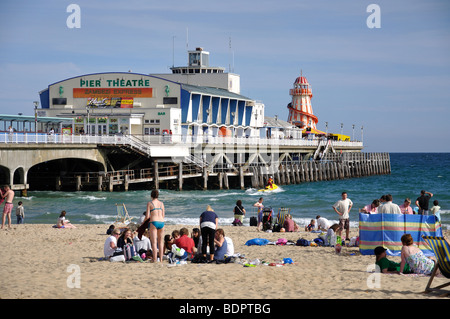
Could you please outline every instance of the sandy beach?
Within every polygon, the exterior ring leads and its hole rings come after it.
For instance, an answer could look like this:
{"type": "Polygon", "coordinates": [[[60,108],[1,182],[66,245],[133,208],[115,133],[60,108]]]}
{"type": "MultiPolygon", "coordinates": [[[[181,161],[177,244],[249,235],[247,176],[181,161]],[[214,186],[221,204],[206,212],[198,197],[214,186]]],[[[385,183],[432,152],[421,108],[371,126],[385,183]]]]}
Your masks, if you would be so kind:
{"type": "MultiPolygon", "coordinates": [[[[357,247],[344,247],[339,255],[330,247],[304,247],[288,245],[245,246],[246,241],[255,238],[263,238],[273,241],[283,238],[296,242],[299,238],[312,239],[317,238],[317,234],[303,231],[292,233],[274,233],[258,232],[255,227],[220,226],[234,242],[235,252],[246,256],[245,260],[256,260],[274,262],[290,257],[295,264],[280,266],[258,265],[254,267],[244,267],[243,263],[213,264],[189,264],[170,267],[168,262],[157,263],[119,262],[100,261],[108,225],[79,225],[74,229],[56,229],[46,224],[12,225],[12,229],[0,231],[0,242],[2,246],[2,256],[0,264],[0,299],[111,299],[120,298],[143,299],[291,299],[417,299],[440,298],[437,294],[422,294],[430,277],[397,275],[380,275],[379,287],[369,287],[367,281],[372,274],[366,269],[374,263],[374,256],[362,256],[357,247]]],[[[180,229],[184,225],[167,225],[165,233],[170,233],[175,229],[180,229]]],[[[446,283],[448,279],[441,277],[435,279],[434,284],[446,283]]],[[[351,229],[351,236],[357,236],[358,229],[351,229]]],[[[388,257],[398,263],[401,257],[388,257]]],[[[186,226],[190,231],[194,226],[186,226]]]]}

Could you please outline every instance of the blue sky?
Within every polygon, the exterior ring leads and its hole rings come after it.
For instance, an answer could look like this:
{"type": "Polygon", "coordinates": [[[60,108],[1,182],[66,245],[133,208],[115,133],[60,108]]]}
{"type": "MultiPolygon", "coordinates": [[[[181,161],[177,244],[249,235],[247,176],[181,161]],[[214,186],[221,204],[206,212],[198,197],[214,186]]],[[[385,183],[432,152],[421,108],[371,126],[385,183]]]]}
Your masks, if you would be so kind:
{"type": "Polygon", "coordinates": [[[340,132],[340,123],[344,123],[344,133],[353,136],[352,125],[356,125],[355,138],[360,140],[363,125],[365,152],[450,152],[450,1],[408,1],[296,0],[164,1],[98,1],[92,0],[16,1],[2,0],[0,6],[0,113],[33,115],[33,101],[38,99],[38,92],[56,81],[83,74],[131,70],[137,73],[166,73],[174,62],[175,66],[187,65],[186,47],[193,49],[200,46],[210,52],[210,65],[229,68],[230,63],[241,78],[241,94],[264,102],[267,115],[287,120],[288,112],[286,106],[290,101],[289,91],[301,69],[312,86],[314,96],[312,102],[314,112],[319,118],[318,128],[324,130],[327,121],[329,132],[340,132]],[[66,21],[69,14],[65,10],[73,2],[81,7],[81,28],[67,28],[66,21]],[[381,28],[368,28],[366,21],[370,14],[366,11],[368,4],[378,4],[381,10],[381,28]],[[230,55],[229,41],[231,37],[232,46],[230,55]]]}

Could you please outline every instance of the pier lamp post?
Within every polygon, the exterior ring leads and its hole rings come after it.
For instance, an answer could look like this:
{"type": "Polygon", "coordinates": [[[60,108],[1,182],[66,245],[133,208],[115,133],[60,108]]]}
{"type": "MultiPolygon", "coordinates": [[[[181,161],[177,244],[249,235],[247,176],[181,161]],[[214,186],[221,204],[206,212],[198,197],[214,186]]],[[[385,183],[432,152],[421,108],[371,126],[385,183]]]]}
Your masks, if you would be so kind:
{"type": "Polygon", "coordinates": [[[89,116],[89,106],[86,106],[87,116],[86,132],[87,135],[90,135],[90,131],[89,116]]]}
{"type": "Polygon", "coordinates": [[[363,144],[363,126],[361,126],[361,141],[363,144]]]}
{"type": "Polygon", "coordinates": [[[325,122],[326,132],[326,137],[328,137],[328,122],[325,122]]]}
{"type": "Polygon", "coordinates": [[[342,136],[343,134],[343,123],[341,123],[340,126],[341,132],[340,132],[342,136]]]}
{"type": "Polygon", "coordinates": [[[39,102],[38,101],[34,101],[33,104],[34,104],[35,114],[35,134],[37,134],[37,109],[39,105],[39,102]]]}
{"type": "Polygon", "coordinates": [[[354,133],[355,135],[355,126],[353,123],[352,128],[352,141],[354,141],[355,137],[354,133]]]}

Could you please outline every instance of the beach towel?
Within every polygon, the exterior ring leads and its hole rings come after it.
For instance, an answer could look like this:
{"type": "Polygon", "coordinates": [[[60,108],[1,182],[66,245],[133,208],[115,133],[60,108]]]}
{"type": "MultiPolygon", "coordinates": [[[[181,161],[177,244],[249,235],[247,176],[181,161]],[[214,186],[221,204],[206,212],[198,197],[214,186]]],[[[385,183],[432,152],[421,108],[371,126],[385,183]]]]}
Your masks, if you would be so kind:
{"type": "Polygon", "coordinates": [[[255,239],[248,240],[245,244],[246,246],[257,245],[261,245],[259,246],[266,245],[270,242],[269,241],[268,239],[257,238],[253,238],[255,239]]]}
{"type": "Polygon", "coordinates": [[[148,228],[150,220],[150,218],[147,219],[142,223],[143,224],[139,226],[137,230],[138,234],[137,237],[138,235],[139,240],[142,240],[142,236],[147,228],[148,228]]]}

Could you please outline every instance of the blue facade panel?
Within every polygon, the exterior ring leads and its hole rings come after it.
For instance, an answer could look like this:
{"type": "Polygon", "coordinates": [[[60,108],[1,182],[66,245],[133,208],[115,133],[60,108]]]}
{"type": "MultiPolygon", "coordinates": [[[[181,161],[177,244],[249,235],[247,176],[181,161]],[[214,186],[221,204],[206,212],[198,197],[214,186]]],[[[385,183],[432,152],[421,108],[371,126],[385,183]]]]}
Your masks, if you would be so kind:
{"type": "Polygon", "coordinates": [[[245,107],[245,101],[239,101],[238,104],[238,125],[242,125],[244,124],[243,122],[245,107]]]}
{"type": "Polygon", "coordinates": [[[221,124],[226,124],[226,119],[229,103],[229,99],[227,98],[222,98],[221,101],[221,124]]]}
{"type": "Polygon", "coordinates": [[[251,106],[246,106],[245,121],[244,125],[246,126],[250,126],[252,111],[253,107],[251,106]]]}
{"type": "Polygon", "coordinates": [[[189,109],[190,99],[190,93],[187,91],[183,89],[181,89],[181,98],[180,105],[181,109],[182,123],[186,123],[189,109]]]}
{"type": "Polygon", "coordinates": [[[49,107],[49,89],[46,89],[40,93],[40,100],[41,108],[45,108],[48,109],[49,107]]]}
{"type": "Polygon", "coordinates": [[[192,121],[194,122],[198,120],[198,118],[200,102],[201,95],[197,94],[192,94],[192,121]]]}
{"type": "Polygon", "coordinates": [[[207,112],[209,108],[211,97],[212,96],[204,95],[202,97],[202,103],[203,123],[207,123],[208,121],[208,114],[207,112]]]}
{"type": "Polygon", "coordinates": [[[220,98],[218,97],[213,97],[212,100],[212,123],[214,124],[218,124],[218,116],[219,108],[220,98]]]}
{"type": "Polygon", "coordinates": [[[230,102],[230,124],[233,124],[234,122],[235,117],[237,109],[237,100],[231,99],[230,102]]]}

